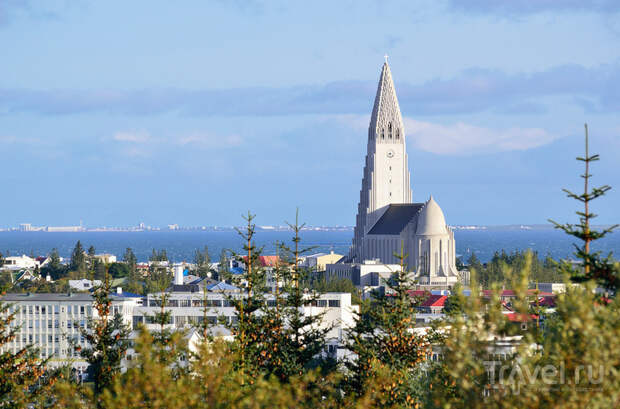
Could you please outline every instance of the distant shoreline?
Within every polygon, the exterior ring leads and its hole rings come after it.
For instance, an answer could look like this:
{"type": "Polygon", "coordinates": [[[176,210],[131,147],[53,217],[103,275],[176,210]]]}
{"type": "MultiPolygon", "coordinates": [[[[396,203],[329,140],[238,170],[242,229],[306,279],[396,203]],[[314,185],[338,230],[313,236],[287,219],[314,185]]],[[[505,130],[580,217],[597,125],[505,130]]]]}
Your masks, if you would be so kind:
{"type": "MultiPolygon", "coordinates": [[[[174,229],[157,227],[142,229],[138,228],[110,227],[85,228],[76,226],[73,230],[57,230],[59,229],[51,226],[49,231],[47,226],[30,230],[24,230],[17,228],[0,228],[0,233],[79,233],[93,233],[97,232],[106,233],[136,233],[153,232],[157,233],[192,232],[231,232],[243,226],[223,226],[179,227],[174,229]]],[[[552,225],[548,224],[513,224],[509,225],[449,225],[453,230],[465,230],[474,231],[478,230],[487,231],[541,230],[552,230],[556,228],[552,225]]],[[[306,226],[301,230],[306,231],[342,232],[354,230],[354,226],[306,226]]],[[[256,231],[292,231],[288,226],[256,226],[256,231]]],[[[612,225],[593,225],[594,228],[601,229],[610,227],[612,225]]]]}

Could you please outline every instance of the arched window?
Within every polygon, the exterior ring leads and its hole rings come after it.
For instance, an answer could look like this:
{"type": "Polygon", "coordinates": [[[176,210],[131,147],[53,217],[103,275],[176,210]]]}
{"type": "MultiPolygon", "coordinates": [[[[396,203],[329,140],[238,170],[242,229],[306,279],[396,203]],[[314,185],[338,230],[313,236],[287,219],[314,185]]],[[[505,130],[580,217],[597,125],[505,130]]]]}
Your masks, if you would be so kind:
{"type": "Polygon", "coordinates": [[[388,125],[388,139],[392,139],[392,128],[391,121],[388,125]]]}
{"type": "Polygon", "coordinates": [[[398,140],[399,140],[399,128],[396,128],[395,139],[398,140]]]}
{"type": "Polygon", "coordinates": [[[381,134],[381,139],[385,139],[384,130],[382,127],[381,134]]]}

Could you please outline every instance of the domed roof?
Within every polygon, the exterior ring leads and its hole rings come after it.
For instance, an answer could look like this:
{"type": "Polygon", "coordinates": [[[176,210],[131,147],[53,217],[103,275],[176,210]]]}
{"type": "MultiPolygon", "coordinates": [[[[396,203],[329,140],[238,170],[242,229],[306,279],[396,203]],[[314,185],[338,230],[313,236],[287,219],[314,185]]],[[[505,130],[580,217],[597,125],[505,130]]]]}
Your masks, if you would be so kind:
{"type": "Polygon", "coordinates": [[[444,214],[439,206],[431,196],[424,206],[421,210],[418,219],[416,235],[440,235],[447,234],[446,224],[444,214]]]}

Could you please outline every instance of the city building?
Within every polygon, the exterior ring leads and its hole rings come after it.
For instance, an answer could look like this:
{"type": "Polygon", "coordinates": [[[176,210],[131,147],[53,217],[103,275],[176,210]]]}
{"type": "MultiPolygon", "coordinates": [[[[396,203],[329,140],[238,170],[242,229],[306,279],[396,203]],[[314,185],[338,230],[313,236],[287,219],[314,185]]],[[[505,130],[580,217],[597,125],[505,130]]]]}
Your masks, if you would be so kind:
{"type": "Polygon", "coordinates": [[[14,256],[6,257],[3,262],[2,269],[5,270],[18,271],[24,269],[33,269],[40,266],[40,262],[33,258],[24,255],[20,256],[14,256]]]}
{"type": "Polygon", "coordinates": [[[332,279],[336,278],[341,279],[345,278],[351,280],[353,284],[360,288],[363,295],[369,294],[370,291],[381,287],[385,287],[385,281],[389,279],[393,274],[401,270],[400,264],[383,264],[377,259],[374,260],[365,260],[361,263],[346,263],[326,264],[326,270],[327,278],[332,279]]]}
{"type": "MultiPolygon", "coordinates": [[[[48,365],[54,367],[69,365],[79,373],[83,373],[88,365],[75,350],[75,346],[85,347],[87,344],[80,332],[80,328],[88,328],[89,319],[97,317],[97,313],[93,306],[93,296],[88,293],[68,293],[64,294],[48,293],[21,293],[17,294],[7,294],[1,298],[2,302],[9,304],[8,314],[15,313],[15,320],[10,324],[13,328],[19,326],[19,330],[14,339],[6,344],[3,348],[15,353],[28,345],[38,348],[41,359],[49,358],[48,365]]],[[[134,308],[142,303],[142,296],[126,293],[118,290],[112,296],[112,312],[121,314],[126,324],[131,324],[134,308]]]]}
{"type": "Polygon", "coordinates": [[[334,253],[334,251],[330,251],[330,253],[320,253],[309,255],[304,258],[302,262],[302,266],[306,267],[313,270],[317,272],[321,272],[326,270],[326,264],[332,264],[337,263],[341,258],[342,260],[343,255],[334,253]]]}
{"type": "Polygon", "coordinates": [[[102,281],[100,280],[78,279],[80,280],[69,280],[68,283],[70,289],[78,291],[88,291],[95,287],[102,285],[102,281]]]}
{"type": "Polygon", "coordinates": [[[116,256],[112,254],[105,253],[103,254],[96,254],[93,258],[105,264],[108,264],[117,262],[117,258],[116,256]]]}
{"type": "Polygon", "coordinates": [[[453,232],[446,223],[443,212],[432,196],[425,202],[413,203],[405,139],[405,131],[390,68],[386,60],[381,73],[368,130],[367,149],[353,240],[349,255],[341,262],[358,264],[377,259],[383,264],[400,264],[396,254],[402,254],[409,269],[415,272],[419,284],[449,286],[460,280],[455,264],[455,245],[453,232]]]}

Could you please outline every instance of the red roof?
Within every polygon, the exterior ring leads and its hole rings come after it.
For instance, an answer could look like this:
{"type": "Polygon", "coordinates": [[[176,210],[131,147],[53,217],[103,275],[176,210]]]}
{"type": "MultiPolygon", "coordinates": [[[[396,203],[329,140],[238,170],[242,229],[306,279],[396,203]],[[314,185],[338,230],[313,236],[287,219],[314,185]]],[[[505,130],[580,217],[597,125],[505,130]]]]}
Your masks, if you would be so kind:
{"type": "Polygon", "coordinates": [[[421,307],[444,307],[446,301],[448,297],[449,296],[443,295],[432,295],[426,299],[421,305],[421,307]]]}
{"type": "Polygon", "coordinates": [[[508,313],[510,314],[505,314],[509,321],[514,322],[525,322],[537,319],[538,317],[537,315],[533,314],[528,314],[530,315],[519,313],[508,313]]]}
{"type": "MultiPolygon", "coordinates": [[[[258,261],[261,267],[271,267],[275,266],[278,262],[279,261],[279,257],[274,255],[275,256],[259,256],[258,261]]],[[[247,255],[242,258],[247,261],[247,255]]]]}

